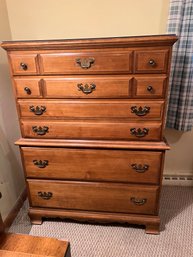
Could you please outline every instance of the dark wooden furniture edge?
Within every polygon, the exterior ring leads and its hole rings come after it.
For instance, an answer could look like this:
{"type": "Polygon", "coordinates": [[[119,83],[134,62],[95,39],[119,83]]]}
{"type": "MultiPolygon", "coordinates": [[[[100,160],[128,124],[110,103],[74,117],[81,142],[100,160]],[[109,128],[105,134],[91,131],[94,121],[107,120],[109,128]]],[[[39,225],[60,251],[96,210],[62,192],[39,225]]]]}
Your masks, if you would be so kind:
{"type": "Polygon", "coordinates": [[[62,49],[75,48],[79,49],[88,48],[93,48],[97,47],[98,48],[111,47],[142,46],[153,46],[161,44],[162,45],[173,45],[177,41],[178,37],[172,34],[163,34],[165,35],[143,36],[120,37],[100,38],[85,38],[77,39],[55,40],[43,40],[21,41],[5,41],[1,43],[1,47],[7,50],[30,50],[43,49],[47,50],[52,49],[62,49]]]}
{"type": "Polygon", "coordinates": [[[2,257],[6,256],[7,257],[59,257],[57,256],[64,257],[69,257],[71,256],[70,245],[69,241],[64,240],[55,238],[44,237],[40,236],[36,236],[20,234],[7,233],[4,233],[0,234],[0,256],[2,257]]]}
{"type": "Polygon", "coordinates": [[[29,208],[29,214],[32,224],[34,224],[38,225],[42,224],[42,219],[43,217],[50,218],[65,218],[80,221],[90,221],[104,223],[111,223],[132,224],[145,225],[146,229],[145,233],[152,234],[159,234],[160,220],[159,216],[149,215],[126,214],[122,213],[116,213],[97,212],[85,211],[56,209],[42,208],[29,208]]]}
{"type": "Polygon", "coordinates": [[[5,229],[8,229],[11,225],[16,217],[19,211],[27,197],[27,193],[26,186],[25,188],[17,200],[15,204],[4,221],[4,225],[5,229]]]}
{"type": "Polygon", "coordinates": [[[166,140],[157,142],[152,142],[124,141],[116,141],[90,140],[70,140],[42,139],[29,139],[21,138],[15,142],[16,145],[23,146],[32,146],[53,147],[69,147],[90,148],[108,148],[117,149],[115,148],[124,149],[136,149],[155,150],[169,150],[170,148],[166,140]]]}

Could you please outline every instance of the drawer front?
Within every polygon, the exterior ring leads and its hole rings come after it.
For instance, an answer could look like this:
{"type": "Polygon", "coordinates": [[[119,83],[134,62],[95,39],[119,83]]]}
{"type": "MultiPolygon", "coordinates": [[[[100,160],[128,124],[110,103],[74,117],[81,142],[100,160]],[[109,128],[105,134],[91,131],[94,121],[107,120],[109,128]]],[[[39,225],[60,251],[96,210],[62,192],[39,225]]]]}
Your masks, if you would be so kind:
{"type": "Polygon", "coordinates": [[[134,85],[133,96],[136,98],[164,98],[165,96],[166,78],[167,77],[153,77],[149,76],[147,77],[135,77],[134,81],[134,85]]]}
{"type": "Polygon", "coordinates": [[[128,122],[96,121],[49,121],[36,121],[21,120],[22,129],[22,133],[23,137],[32,138],[53,138],[64,139],[114,139],[133,140],[137,140],[148,141],[155,140],[156,141],[161,139],[161,123],[157,122],[128,122]]]}
{"type": "Polygon", "coordinates": [[[83,77],[65,78],[44,78],[44,92],[45,98],[127,98],[131,97],[130,89],[132,77],[124,76],[119,76],[115,77],[111,76],[105,76],[101,77],[93,76],[87,77],[83,77]]]}
{"type": "Polygon", "coordinates": [[[16,95],[19,98],[42,98],[42,96],[40,86],[40,81],[42,81],[38,78],[14,78],[14,83],[16,95]]]}
{"type": "Polygon", "coordinates": [[[38,74],[38,67],[37,54],[10,54],[9,57],[11,65],[13,75],[27,75],[38,74]]]}
{"type": "Polygon", "coordinates": [[[158,195],[159,188],[156,186],[129,186],[124,184],[120,184],[85,182],[65,182],[41,180],[29,180],[27,181],[29,189],[32,207],[41,207],[84,210],[93,211],[120,212],[125,213],[135,213],[152,214],[156,214],[157,210],[157,204],[156,202],[158,195]]]}
{"type": "Polygon", "coordinates": [[[41,73],[44,74],[87,74],[120,73],[132,73],[132,52],[127,50],[107,50],[101,49],[103,50],[97,50],[89,51],[83,50],[80,52],[76,51],[72,52],[45,53],[40,54],[41,66],[41,73]]]}
{"type": "Polygon", "coordinates": [[[153,101],[135,101],[99,100],[101,101],[93,100],[87,101],[81,100],[60,100],[62,101],[54,100],[36,100],[30,101],[20,100],[18,101],[20,109],[21,117],[32,117],[42,119],[42,117],[47,118],[51,117],[54,118],[128,118],[140,120],[148,119],[160,120],[162,117],[164,102],[160,101],[155,102],[153,101]]]}
{"type": "Polygon", "coordinates": [[[139,51],[135,51],[135,65],[134,72],[137,73],[165,73],[167,72],[168,60],[168,50],[141,50],[139,51]]]}
{"type": "Polygon", "coordinates": [[[75,180],[94,181],[123,182],[146,183],[157,184],[159,183],[162,157],[162,152],[144,151],[113,150],[87,149],[77,149],[55,148],[22,147],[21,150],[23,157],[26,174],[27,177],[36,178],[47,178],[56,179],[75,180]]]}

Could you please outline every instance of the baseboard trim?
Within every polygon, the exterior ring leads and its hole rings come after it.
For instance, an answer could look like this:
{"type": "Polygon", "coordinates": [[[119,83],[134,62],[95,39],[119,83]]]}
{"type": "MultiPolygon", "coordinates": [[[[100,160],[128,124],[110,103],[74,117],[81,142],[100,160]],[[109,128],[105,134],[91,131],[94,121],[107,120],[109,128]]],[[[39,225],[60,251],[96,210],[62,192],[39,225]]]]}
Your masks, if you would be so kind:
{"type": "Polygon", "coordinates": [[[187,175],[171,175],[167,174],[169,175],[164,175],[163,178],[163,185],[180,186],[193,186],[193,175],[185,174],[187,175]]]}
{"type": "Polygon", "coordinates": [[[4,225],[5,229],[8,229],[11,225],[16,217],[19,211],[27,197],[27,192],[26,187],[18,198],[14,206],[11,210],[10,212],[4,221],[4,225]]]}

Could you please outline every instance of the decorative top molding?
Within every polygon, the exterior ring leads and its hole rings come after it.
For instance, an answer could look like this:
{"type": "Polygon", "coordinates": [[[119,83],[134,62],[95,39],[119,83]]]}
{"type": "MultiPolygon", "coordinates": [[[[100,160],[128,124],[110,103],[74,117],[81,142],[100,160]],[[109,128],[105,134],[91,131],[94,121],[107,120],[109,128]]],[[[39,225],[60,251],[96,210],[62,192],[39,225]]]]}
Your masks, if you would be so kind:
{"type": "Polygon", "coordinates": [[[90,38],[76,39],[54,40],[43,40],[21,41],[4,41],[1,43],[1,47],[8,51],[15,50],[46,50],[59,49],[63,50],[68,49],[101,48],[122,47],[129,47],[152,46],[171,46],[177,41],[178,37],[175,35],[164,34],[166,35],[143,36],[122,37],[100,38],[90,38]]]}

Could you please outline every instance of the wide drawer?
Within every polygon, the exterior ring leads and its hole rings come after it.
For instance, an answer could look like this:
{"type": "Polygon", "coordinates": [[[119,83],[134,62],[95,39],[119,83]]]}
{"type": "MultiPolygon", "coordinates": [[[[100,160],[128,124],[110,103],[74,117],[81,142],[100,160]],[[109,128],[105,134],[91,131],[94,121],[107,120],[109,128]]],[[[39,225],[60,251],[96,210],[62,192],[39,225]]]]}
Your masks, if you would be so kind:
{"type": "Polygon", "coordinates": [[[158,184],[160,177],[162,158],[162,152],[144,151],[114,150],[88,149],[79,149],[57,148],[24,147],[21,148],[26,177],[37,178],[47,178],[58,179],[73,180],[96,181],[110,181],[129,183],[127,182],[142,183],[152,183],[158,184]]]}
{"type": "Polygon", "coordinates": [[[165,76],[136,76],[134,79],[133,93],[133,97],[136,98],[164,98],[165,96],[166,78],[165,76]]]}
{"type": "Polygon", "coordinates": [[[37,54],[29,53],[22,53],[18,54],[14,53],[13,54],[9,54],[9,58],[13,75],[34,75],[39,73],[39,69],[37,57],[37,54]]]}
{"type": "Polygon", "coordinates": [[[153,140],[161,140],[161,128],[162,124],[159,122],[142,122],[104,121],[83,120],[77,121],[62,121],[46,120],[42,121],[32,120],[21,120],[22,133],[23,137],[32,138],[42,138],[75,139],[112,139],[135,140],[140,140],[144,141],[153,140]]]}
{"type": "Polygon", "coordinates": [[[160,120],[162,117],[164,101],[146,101],[146,102],[138,100],[133,101],[125,100],[62,100],[37,100],[19,100],[18,103],[19,104],[21,117],[47,118],[85,118],[126,118],[142,120],[143,119],[155,119],[160,120]]]}
{"type": "Polygon", "coordinates": [[[132,73],[132,51],[127,50],[111,49],[113,50],[105,49],[100,50],[94,49],[96,50],[67,51],[61,52],[53,52],[41,53],[40,56],[41,73],[44,74],[102,74],[107,73],[105,74],[111,73],[115,74],[116,73],[132,73]]]}
{"type": "Polygon", "coordinates": [[[37,78],[29,77],[31,78],[21,77],[19,78],[15,78],[13,79],[15,88],[16,96],[19,98],[41,98],[43,97],[41,87],[41,79],[37,78]]]}
{"type": "Polygon", "coordinates": [[[155,214],[157,213],[157,202],[159,187],[155,186],[139,186],[122,184],[114,183],[74,182],[61,181],[37,180],[27,180],[28,186],[29,187],[30,201],[32,207],[44,207],[55,208],[70,209],[94,211],[100,211],[126,213],[132,213],[155,214]]]}
{"type": "Polygon", "coordinates": [[[169,52],[168,49],[165,49],[161,50],[141,50],[135,51],[135,56],[134,73],[166,73],[168,68],[168,56],[169,52]]]}
{"type": "Polygon", "coordinates": [[[132,77],[126,76],[90,76],[84,77],[77,76],[75,77],[47,77],[43,79],[44,83],[44,94],[45,98],[127,98],[131,97],[131,83],[132,77]]]}

